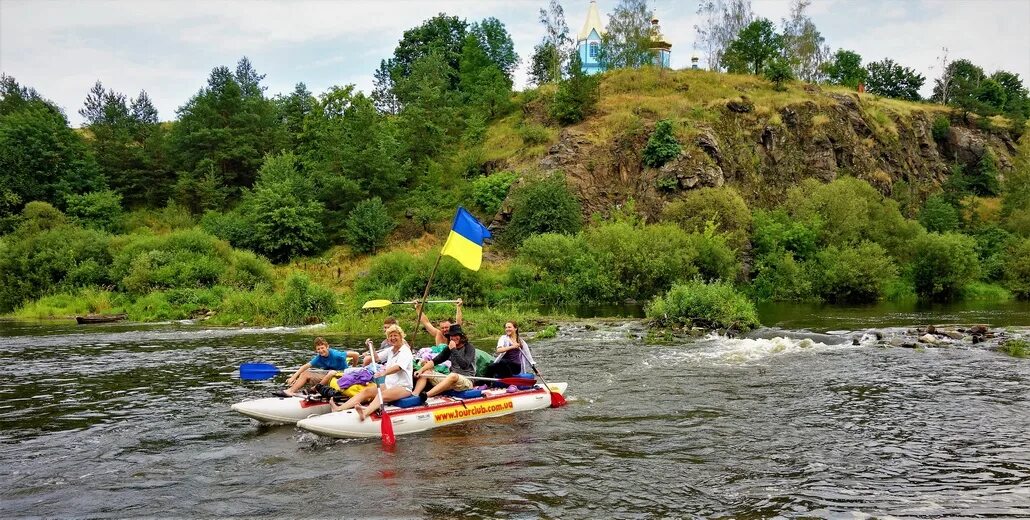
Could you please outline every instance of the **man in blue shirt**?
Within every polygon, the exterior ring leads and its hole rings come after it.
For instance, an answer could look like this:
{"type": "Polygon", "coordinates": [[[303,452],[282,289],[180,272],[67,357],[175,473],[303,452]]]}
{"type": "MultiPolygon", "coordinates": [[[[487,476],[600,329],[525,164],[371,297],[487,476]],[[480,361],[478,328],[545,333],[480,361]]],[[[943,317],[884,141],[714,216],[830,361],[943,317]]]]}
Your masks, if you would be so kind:
{"type": "Polygon", "coordinates": [[[352,351],[342,351],[329,348],[328,342],[322,336],[314,339],[314,346],[316,354],[310,361],[302,366],[289,377],[286,382],[289,387],[286,391],[279,390],[274,394],[281,397],[293,396],[307,385],[317,383],[331,371],[342,371],[348,367],[350,359],[357,360],[359,353],[352,351]]]}

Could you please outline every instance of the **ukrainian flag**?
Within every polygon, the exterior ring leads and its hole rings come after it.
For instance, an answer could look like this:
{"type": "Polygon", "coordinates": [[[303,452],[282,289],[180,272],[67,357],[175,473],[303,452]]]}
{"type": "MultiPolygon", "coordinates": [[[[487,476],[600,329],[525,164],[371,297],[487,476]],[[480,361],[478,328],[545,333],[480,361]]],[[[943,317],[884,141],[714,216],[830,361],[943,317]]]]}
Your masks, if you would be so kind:
{"type": "Polygon", "coordinates": [[[470,270],[478,271],[481,265],[484,239],[493,237],[488,229],[467,211],[463,208],[459,207],[453,223],[451,231],[442,249],[441,254],[453,257],[470,270]]]}

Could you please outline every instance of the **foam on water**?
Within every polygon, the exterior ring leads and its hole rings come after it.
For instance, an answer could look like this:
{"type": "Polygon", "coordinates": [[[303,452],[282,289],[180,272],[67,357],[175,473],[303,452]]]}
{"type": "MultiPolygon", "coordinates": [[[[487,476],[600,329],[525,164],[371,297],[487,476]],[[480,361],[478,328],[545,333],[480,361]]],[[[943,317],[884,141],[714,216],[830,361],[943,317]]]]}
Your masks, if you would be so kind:
{"type": "Polygon", "coordinates": [[[760,362],[776,357],[811,352],[817,352],[846,347],[842,345],[829,345],[809,339],[795,339],[786,337],[760,338],[745,338],[739,339],[711,334],[691,347],[665,351],[658,356],[693,363],[728,365],[740,365],[760,362]]]}

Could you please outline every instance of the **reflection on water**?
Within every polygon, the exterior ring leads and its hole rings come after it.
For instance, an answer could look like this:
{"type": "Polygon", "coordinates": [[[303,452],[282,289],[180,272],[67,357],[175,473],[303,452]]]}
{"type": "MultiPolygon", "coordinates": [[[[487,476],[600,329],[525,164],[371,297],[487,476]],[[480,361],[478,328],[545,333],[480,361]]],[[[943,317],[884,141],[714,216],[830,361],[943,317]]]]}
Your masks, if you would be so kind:
{"type": "Polygon", "coordinates": [[[879,302],[875,304],[854,306],[802,303],[766,302],[758,305],[759,319],[766,326],[792,329],[829,330],[892,327],[935,324],[988,324],[995,327],[1016,326],[1030,326],[1030,301],[991,302],[969,301],[946,303],[932,303],[913,301],[899,302],[879,302]]]}
{"type": "MultiPolygon", "coordinates": [[[[228,410],[233,402],[266,395],[277,382],[241,382],[234,371],[244,361],[264,361],[291,368],[309,359],[312,337],[292,331],[209,329],[184,326],[82,328],[0,323],[0,517],[249,516],[586,518],[699,517],[1025,517],[1030,515],[1030,449],[1025,441],[1030,425],[1030,363],[959,342],[947,348],[903,349],[850,341],[851,335],[767,331],[739,340],[713,336],[671,345],[646,345],[639,323],[596,328],[564,327],[557,338],[534,342],[534,354],[549,381],[569,381],[569,405],[399,437],[396,453],[384,453],[377,440],[332,441],[288,427],[262,427],[228,410]]],[[[359,338],[329,338],[358,345],[359,338]]]]}

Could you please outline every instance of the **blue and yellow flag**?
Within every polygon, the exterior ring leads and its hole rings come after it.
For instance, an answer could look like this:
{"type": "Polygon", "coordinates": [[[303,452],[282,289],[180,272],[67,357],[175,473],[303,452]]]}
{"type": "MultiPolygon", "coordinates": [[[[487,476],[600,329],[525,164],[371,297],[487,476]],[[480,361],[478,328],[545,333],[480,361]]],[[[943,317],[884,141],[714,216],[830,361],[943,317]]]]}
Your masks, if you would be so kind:
{"type": "Polygon", "coordinates": [[[478,271],[481,265],[484,239],[493,237],[488,229],[467,211],[463,208],[459,207],[453,223],[451,231],[442,249],[441,254],[453,257],[470,270],[478,271]]]}

